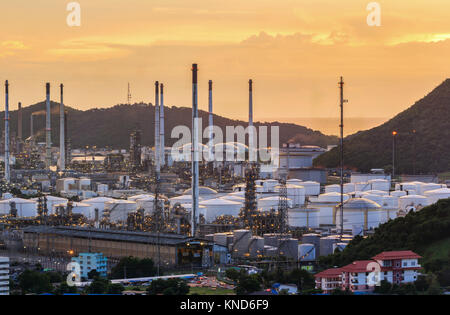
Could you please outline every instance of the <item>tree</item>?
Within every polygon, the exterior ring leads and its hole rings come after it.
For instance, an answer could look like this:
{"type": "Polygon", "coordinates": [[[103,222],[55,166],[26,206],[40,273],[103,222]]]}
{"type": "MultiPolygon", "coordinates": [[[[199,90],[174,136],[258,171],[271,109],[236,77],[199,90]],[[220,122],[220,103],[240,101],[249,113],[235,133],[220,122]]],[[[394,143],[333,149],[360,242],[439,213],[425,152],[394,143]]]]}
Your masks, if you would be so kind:
{"type": "Polygon", "coordinates": [[[190,288],[183,279],[170,279],[166,280],[158,279],[151,282],[150,286],[148,287],[147,291],[149,295],[161,295],[159,294],[168,295],[188,295],[190,288]]]}
{"type": "Polygon", "coordinates": [[[237,270],[234,268],[230,268],[225,271],[225,276],[231,280],[236,283],[241,275],[241,272],[237,270]]]}
{"type": "Polygon", "coordinates": [[[430,295],[438,295],[442,294],[442,290],[436,276],[434,274],[432,277],[431,283],[427,291],[427,294],[430,295]]]}
{"type": "Polygon", "coordinates": [[[106,279],[101,278],[97,278],[93,280],[93,282],[86,288],[87,293],[92,294],[105,294],[107,291],[109,284],[110,286],[110,281],[106,279]]]}
{"type": "Polygon", "coordinates": [[[386,280],[382,280],[380,283],[380,286],[376,286],[374,290],[375,293],[382,294],[387,294],[391,293],[392,287],[391,283],[386,280]]]}
{"type": "Polygon", "coordinates": [[[94,269],[88,272],[88,279],[95,279],[100,277],[100,273],[95,269],[94,269]]]}
{"type": "Polygon", "coordinates": [[[340,288],[337,288],[332,291],[331,295],[353,295],[353,292],[348,289],[345,290],[345,291],[340,288]]]}
{"type": "Polygon", "coordinates": [[[257,275],[249,275],[243,274],[239,279],[236,288],[235,287],[236,294],[241,295],[246,295],[257,291],[261,289],[262,278],[257,275]]]}
{"type": "Polygon", "coordinates": [[[23,294],[32,293],[38,294],[47,293],[51,293],[53,290],[49,277],[44,273],[39,272],[34,270],[25,270],[18,278],[19,282],[19,286],[23,294]]]}
{"type": "Polygon", "coordinates": [[[428,276],[420,275],[418,278],[415,282],[415,286],[418,292],[426,292],[430,286],[431,278],[428,276]]]}
{"type": "Polygon", "coordinates": [[[62,282],[55,290],[55,294],[59,295],[68,294],[74,294],[78,292],[77,287],[73,286],[69,286],[66,282],[62,282]]]}
{"type": "Polygon", "coordinates": [[[114,284],[110,283],[107,288],[107,294],[121,294],[125,289],[123,285],[118,283],[116,284],[114,284]]]}
{"type": "Polygon", "coordinates": [[[315,280],[313,276],[308,272],[304,270],[300,269],[294,269],[289,273],[287,277],[287,281],[296,284],[299,292],[312,289],[315,287],[315,280]]]}
{"type": "Polygon", "coordinates": [[[156,269],[153,260],[148,258],[142,259],[131,257],[126,257],[122,258],[116,266],[112,268],[111,272],[111,276],[113,279],[124,278],[131,278],[150,277],[156,275],[156,269]]]}

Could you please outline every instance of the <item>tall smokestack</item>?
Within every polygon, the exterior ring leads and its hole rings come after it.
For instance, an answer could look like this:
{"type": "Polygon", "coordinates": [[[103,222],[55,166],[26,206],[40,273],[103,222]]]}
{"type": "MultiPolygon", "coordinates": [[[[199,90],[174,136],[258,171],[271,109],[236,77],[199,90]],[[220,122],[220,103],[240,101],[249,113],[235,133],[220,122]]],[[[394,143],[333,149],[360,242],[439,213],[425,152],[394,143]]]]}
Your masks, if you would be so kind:
{"type": "Polygon", "coordinates": [[[159,83],[157,80],[155,83],[155,162],[157,177],[159,177],[160,169],[160,138],[160,118],[159,97],[159,83]]]}
{"type": "Polygon", "coordinates": [[[46,83],[46,165],[47,169],[50,168],[52,160],[51,151],[51,118],[50,97],[50,83],[46,83]]]}
{"type": "Polygon", "coordinates": [[[249,83],[249,126],[253,126],[253,82],[250,78],[249,83]]]}
{"type": "Polygon", "coordinates": [[[160,89],[160,147],[161,165],[164,166],[165,164],[165,134],[164,127],[165,129],[164,120],[165,120],[164,113],[164,86],[161,82],[160,89]]]}
{"type": "Polygon", "coordinates": [[[213,81],[209,79],[209,87],[208,85],[209,91],[208,105],[209,117],[209,153],[210,161],[211,161],[213,154],[213,98],[212,91],[213,81]]]}
{"type": "Polygon", "coordinates": [[[253,81],[251,78],[249,81],[249,123],[248,121],[249,127],[249,158],[250,162],[255,162],[256,156],[255,157],[257,141],[256,136],[253,125],[253,81]]]}
{"type": "Polygon", "coordinates": [[[23,140],[23,129],[22,125],[23,125],[22,105],[20,101],[18,104],[18,130],[17,135],[19,139],[19,140],[23,140]]]}
{"type": "Polygon", "coordinates": [[[64,87],[63,84],[60,84],[60,170],[63,171],[65,170],[65,123],[64,112],[63,91],[64,87]]]}
{"type": "Polygon", "coordinates": [[[9,84],[7,79],[5,82],[5,157],[4,161],[5,167],[5,178],[6,182],[10,183],[10,150],[9,146],[10,142],[9,133],[9,84]]]}
{"type": "Polygon", "coordinates": [[[34,114],[33,116],[33,112],[30,116],[30,139],[33,143],[34,133],[33,118],[34,114]]]}
{"type": "Polygon", "coordinates": [[[198,102],[197,79],[197,75],[198,69],[197,64],[193,64],[192,67],[192,141],[191,146],[192,154],[191,158],[192,168],[192,218],[191,227],[192,237],[195,237],[197,234],[197,228],[199,213],[198,214],[199,200],[199,160],[198,143],[199,139],[198,126],[198,102]]]}

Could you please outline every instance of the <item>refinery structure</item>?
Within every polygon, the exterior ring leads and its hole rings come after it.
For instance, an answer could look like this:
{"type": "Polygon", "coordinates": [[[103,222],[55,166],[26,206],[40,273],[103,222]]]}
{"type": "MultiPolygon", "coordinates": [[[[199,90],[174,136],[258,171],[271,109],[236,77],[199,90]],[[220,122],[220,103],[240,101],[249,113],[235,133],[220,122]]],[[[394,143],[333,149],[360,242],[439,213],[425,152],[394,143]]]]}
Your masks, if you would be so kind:
{"type": "MultiPolygon", "coordinates": [[[[276,163],[250,159],[255,139],[253,134],[254,82],[249,79],[248,130],[244,142],[213,143],[213,81],[208,81],[208,141],[204,144],[199,136],[198,79],[196,63],[192,68],[192,141],[175,150],[166,146],[164,83],[155,81],[155,117],[148,117],[149,124],[154,124],[154,147],[147,147],[142,144],[142,132],[137,125],[130,135],[129,150],[117,150],[92,147],[72,148],[68,128],[70,120],[64,106],[64,85],[59,84],[59,107],[56,111],[51,108],[52,85],[45,84],[45,108],[30,115],[30,137],[23,139],[22,103],[18,106],[17,131],[11,130],[9,94],[14,87],[5,81],[5,122],[2,140],[2,195],[0,203],[0,242],[5,250],[48,257],[69,257],[88,252],[101,252],[112,261],[129,256],[150,257],[159,265],[169,269],[185,266],[204,268],[243,262],[257,266],[306,266],[313,269],[319,257],[331,254],[346,247],[353,237],[371,234],[381,224],[449,197],[450,191],[446,185],[422,180],[403,182],[400,177],[394,178],[377,169],[368,174],[349,173],[344,177],[343,159],[337,176],[330,176],[327,170],[313,168],[313,160],[328,149],[294,143],[280,144],[276,163]],[[231,158],[204,160],[199,156],[217,154],[219,146],[231,158]],[[59,127],[59,146],[55,146],[51,130],[59,127]],[[38,142],[38,129],[45,133],[45,143],[38,142]],[[58,115],[59,125],[51,126],[51,115],[58,115]],[[41,117],[45,117],[45,129],[37,126],[41,117]],[[238,158],[241,152],[245,159],[238,158]]],[[[341,78],[341,109],[344,105],[343,82],[341,78]]],[[[128,88],[128,102],[132,99],[128,88]]]]}

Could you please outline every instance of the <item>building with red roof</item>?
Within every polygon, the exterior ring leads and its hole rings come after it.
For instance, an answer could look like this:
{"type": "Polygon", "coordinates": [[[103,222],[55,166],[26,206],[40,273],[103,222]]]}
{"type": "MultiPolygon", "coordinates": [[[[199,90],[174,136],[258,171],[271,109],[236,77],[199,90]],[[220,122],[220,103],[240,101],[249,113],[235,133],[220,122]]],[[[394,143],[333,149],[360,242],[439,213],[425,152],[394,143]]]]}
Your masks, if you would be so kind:
{"type": "Polygon", "coordinates": [[[350,264],[340,268],[330,268],[315,275],[316,283],[316,288],[321,289],[324,293],[329,294],[337,288],[354,292],[360,292],[367,293],[372,292],[381,281],[385,280],[391,283],[400,285],[413,282],[417,280],[417,271],[422,268],[418,262],[421,256],[411,251],[393,251],[389,252],[383,252],[375,256],[371,260],[355,261],[350,264]]]}

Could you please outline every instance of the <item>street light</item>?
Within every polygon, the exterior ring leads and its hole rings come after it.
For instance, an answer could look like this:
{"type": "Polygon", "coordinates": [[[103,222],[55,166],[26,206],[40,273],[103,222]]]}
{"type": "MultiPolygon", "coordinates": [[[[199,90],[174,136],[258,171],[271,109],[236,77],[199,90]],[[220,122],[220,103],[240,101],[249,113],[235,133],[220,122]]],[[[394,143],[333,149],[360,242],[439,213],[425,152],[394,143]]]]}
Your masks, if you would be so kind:
{"type": "Polygon", "coordinates": [[[396,132],[398,131],[393,131],[392,134],[392,180],[394,179],[395,175],[395,139],[398,133],[396,132]]]}

